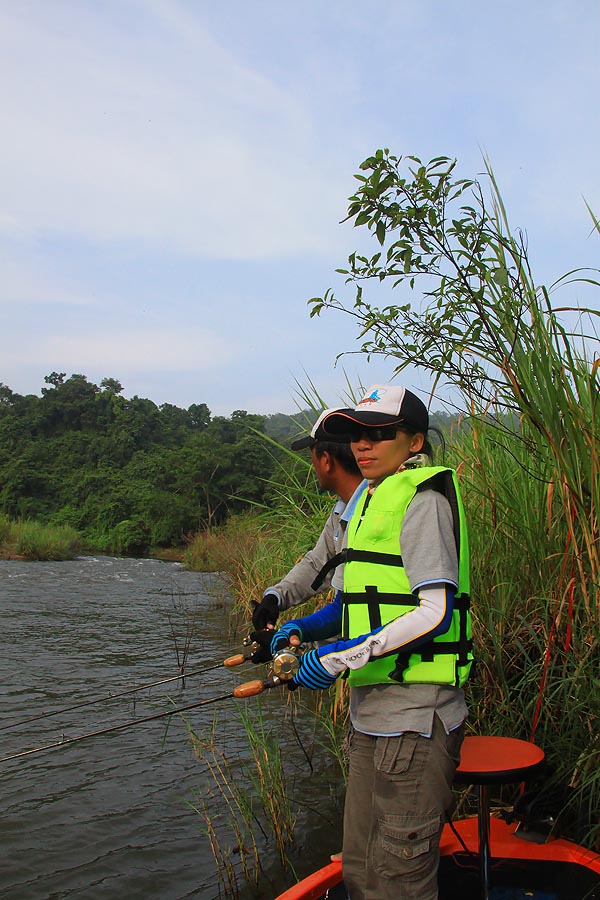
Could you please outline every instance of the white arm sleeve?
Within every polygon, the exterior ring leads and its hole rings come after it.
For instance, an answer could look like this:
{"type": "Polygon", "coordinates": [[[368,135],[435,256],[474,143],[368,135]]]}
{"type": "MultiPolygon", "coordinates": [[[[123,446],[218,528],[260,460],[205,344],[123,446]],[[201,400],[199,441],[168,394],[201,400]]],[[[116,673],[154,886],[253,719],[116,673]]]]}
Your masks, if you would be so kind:
{"type": "Polygon", "coordinates": [[[402,647],[415,641],[427,642],[431,632],[441,624],[446,614],[451,595],[452,586],[444,583],[436,583],[422,588],[418,591],[419,605],[386,624],[378,630],[355,640],[332,644],[330,652],[320,656],[320,662],[332,676],[336,676],[346,668],[359,669],[372,659],[402,649],[402,647]]]}

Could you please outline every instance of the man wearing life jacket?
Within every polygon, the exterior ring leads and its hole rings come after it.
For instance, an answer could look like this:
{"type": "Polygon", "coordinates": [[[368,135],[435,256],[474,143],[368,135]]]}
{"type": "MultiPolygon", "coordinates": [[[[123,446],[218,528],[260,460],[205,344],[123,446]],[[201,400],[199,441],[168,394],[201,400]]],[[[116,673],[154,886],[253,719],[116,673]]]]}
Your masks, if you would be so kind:
{"type": "Polygon", "coordinates": [[[342,632],[342,639],[304,653],[293,684],[313,689],[326,688],[341,674],[349,675],[352,731],[344,820],[343,873],[350,900],[436,900],[440,835],[452,805],[451,787],[459,756],[467,710],[463,690],[472,661],[467,530],[455,472],[432,464],[427,407],[412,393],[400,386],[374,385],[354,408],[333,410],[322,421],[325,433],[350,435],[352,451],[369,486],[360,499],[348,527],[343,593],[316,614],[284,624],[270,643],[273,652],[290,643],[311,642],[342,632]]]}
{"type": "MultiPolygon", "coordinates": [[[[321,492],[337,495],[337,499],[314,547],[307,552],[280,581],[266,589],[260,602],[253,601],[252,623],[257,632],[274,627],[281,611],[304,602],[319,592],[332,588],[336,591],[343,588],[343,565],[329,567],[318,584],[313,585],[319,573],[331,558],[335,558],[345,545],[347,527],[359,497],[368,485],[358,467],[347,438],[343,442],[339,438],[333,439],[323,431],[322,421],[332,410],[327,409],[319,415],[309,434],[299,438],[291,444],[291,449],[295,451],[310,449],[313,467],[321,492]]],[[[252,657],[253,662],[263,662],[270,658],[270,653],[259,652],[252,657]]],[[[260,638],[255,632],[252,636],[260,638]]]]}

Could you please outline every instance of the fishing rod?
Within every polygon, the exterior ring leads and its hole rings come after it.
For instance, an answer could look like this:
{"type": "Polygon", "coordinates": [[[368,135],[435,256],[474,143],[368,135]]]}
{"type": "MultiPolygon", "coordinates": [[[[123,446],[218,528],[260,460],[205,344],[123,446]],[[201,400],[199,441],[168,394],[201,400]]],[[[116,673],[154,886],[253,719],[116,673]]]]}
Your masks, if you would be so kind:
{"type": "MultiPolygon", "coordinates": [[[[105,728],[96,730],[73,738],[67,738],[1,758],[0,763],[6,762],[48,750],[69,745],[93,737],[107,734],[176,714],[205,706],[228,699],[241,699],[259,695],[265,690],[291,682],[299,667],[299,658],[300,648],[288,647],[276,652],[270,664],[268,677],[263,680],[255,680],[239,685],[231,692],[191,704],[105,728]]],[[[218,668],[225,665],[229,667],[237,665],[246,660],[245,654],[238,654],[210,668],[218,668]]]]}
{"type": "Polygon", "coordinates": [[[174,681],[203,674],[224,667],[234,667],[240,665],[249,660],[254,650],[245,654],[241,653],[227,658],[223,661],[204,668],[150,682],[116,693],[110,693],[104,696],[84,701],[65,708],[44,713],[21,720],[0,725],[0,731],[18,727],[50,717],[66,713],[92,705],[123,697],[149,688],[167,684],[174,681]]]}
{"type": "Polygon", "coordinates": [[[243,699],[259,695],[268,689],[285,684],[286,679],[273,675],[264,680],[255,680],[239,685],[231,692],[164,712],[155,714],[84,734],[73,738],[68,738],[45,745],[16,753],[0,759],[0,763],[6,762],[48,750],[66,746],[93,737],[107,734],[169,716],[195,709],[228,699],[243,699]]]}

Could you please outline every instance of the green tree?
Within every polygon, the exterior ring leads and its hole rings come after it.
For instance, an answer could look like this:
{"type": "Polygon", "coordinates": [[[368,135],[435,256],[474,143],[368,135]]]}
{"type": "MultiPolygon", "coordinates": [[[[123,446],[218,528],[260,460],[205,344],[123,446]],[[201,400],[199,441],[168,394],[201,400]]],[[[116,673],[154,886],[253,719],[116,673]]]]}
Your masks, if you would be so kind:
{"type": "MultiPolygon", "coordinates": [[[[66,376],[66,373],[53,372],[46,376],[44,378],[45,383],[51,385],[55,388],[63,384],[66,376]]],[[[42,388],[42,394],[46,393],[48,389],[42,388]]]]}
{"type": "Polygon", "coordinates": [[[121,394],[123,390],[123,386],[117,379],[111,378],[103,378],[100,383],[100,386],[111,393],[117,395],[121,394]]]}
{"type": "Polygon", "coordinates": [[[192,425],[195,428],[201,429],[207,427],[210,421],[211,413],[207,405],[203,403],[199,404],[193,404],[189,406],[188,411],[191,419],[192,425]]]}
{"type": "MultiPolygon", "coordinates": [[[[549,340],[556,339],[565,351],[568,371],[577,368],[568,335],[551,305],[549,289],[533,284],[524,237],[511,233],[505,208],[490,166],[486,160],[490,199],[479,181],[455,176],[456,161],[441,156],[424,165],[417,157],[395,157],[386,148],[365,160],[360,167],[358,191],[349,199],[348,217],[357,227],[366,226],[378,243],[379,249],[369,256],[355,252],[350,255],[348,268],[338,269],[355,288],[354,304],[348,305],[330,291],[310,301],[312,317],[326,308],[335,308],[355,317],[363,342],[360,350],[368,355],[379,354],[392,360],[395,374],[412,365],[431,373],[436,384],[440,380],[460,389],[467,410],[475,400],[478,409],[499,408],[527,417],[535,429],[544,429],[532,376],[530,360],[547,354],[549,340]],[[422,288],[424,302],[414,307],[410,301],[379,306],[364,297],[364,285],[372,281],[396,288],[422,288]]],[[[586,310],[596,318],[597,310],[586,310]]]]}
{"type": "Polygon", "coordinates": [[[140,553],[140,545],[168,545],[180,543],[184,536],[205,526],[223,522],[231,510],[240,510],[249,502],[261,502],[272,460],[255,432],[264,428],[264,418],[239,409],[230,417],[212,418],[207,404],[193,404],[187,411],[167,402],[158,407],[151,400],[134,396],[130,401],[122,396],[122,386],[116,378],[103,378],[100,388],[81,375],[54,372],[47,376],[40,396],[20,396],[5,385],[0,385],[0,511],[14,517],[29,517],[78,529],[94,546],[117,552],[127,547],[140,553]]]}
{"type": "Polygon", "coordinates": [[[96,418],[95,398],[99,390],[97,386],[88,381],[84,375],[74,374],[64,381],[64,374],[53,373],[44,379],[54,387],[42,389],[42,401],[39,406],[40,415],[38,426],[46,435],[54,435],[61,431],[83,430],[95,426],[96,418]]]}

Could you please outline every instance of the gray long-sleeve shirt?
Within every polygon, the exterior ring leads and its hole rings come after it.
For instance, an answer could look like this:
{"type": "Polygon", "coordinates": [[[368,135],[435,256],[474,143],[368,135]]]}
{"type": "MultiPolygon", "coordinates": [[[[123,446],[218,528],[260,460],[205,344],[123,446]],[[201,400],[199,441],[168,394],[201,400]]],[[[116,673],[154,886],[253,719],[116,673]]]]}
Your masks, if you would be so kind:
{"type": "MultiPolygon", "coordinates": [[[[347,503],[338,499],[328,518],[316,544],[284,577],[281,581],[267,589],[264,593],[274,593],[278,598],[280,610],[284,610],[303,602],[318,593],[311,587],[315,578],[329,559],[341,551],[346,545],[347,526],[359,497],[367,486],[366,479],[360,483],[347,503]]],[[[336,590],[343,589],[343,566],[339,566],[333,572],[328,574],[318,591],[319,593],[332,587],[336,590]]]]}

